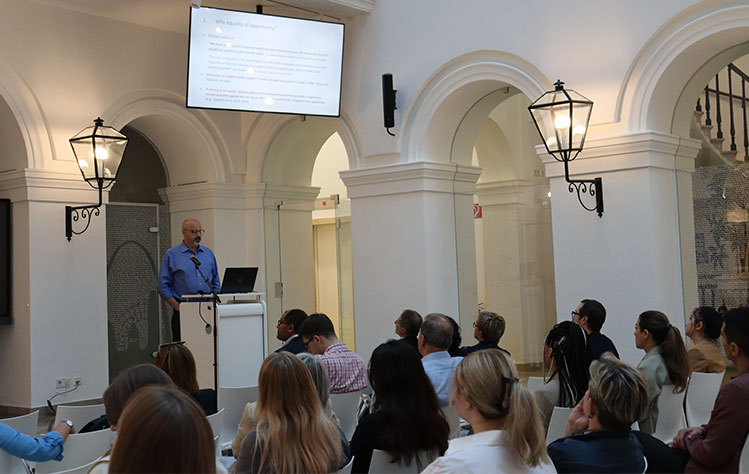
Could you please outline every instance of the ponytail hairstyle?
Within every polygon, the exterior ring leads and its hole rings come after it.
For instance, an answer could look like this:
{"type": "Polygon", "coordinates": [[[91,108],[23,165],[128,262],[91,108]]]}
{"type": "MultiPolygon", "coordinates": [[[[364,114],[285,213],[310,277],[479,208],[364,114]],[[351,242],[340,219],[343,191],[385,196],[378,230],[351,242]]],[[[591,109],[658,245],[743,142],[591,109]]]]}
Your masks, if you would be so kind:
{"type": "Polygon", "coordinates": [[[714,341],[719,338],[721,334],[721,330],[723,322],[721,317],[714,307],[706,306],[702,306],[694,309],[692,313],[694,317],[694,322],[695,326],[699,322],[703,322],[703,334],[714,341]]]}
{"type": "Polygon", "coordinates": [[[688,381],[689,371],[685,346],[679,330],[671,324],[666,316],[662,312],[652,310],[641,313],[638,320],[640,331],[648,330],[654,339],[656,344],[660,346],[660,353],[665,362],[669,377],[671,382],[675,387],[674,391],[678,393],[685,389],[688,381]]]}
{"type": "Polygon", "coordinates": [[[574,407],[580,402],[588,388],[589,375],[586,351],[586,340],[581,327],[570,321],[564,321],[555,325],[548,333],[544,344],[552,350],[551,355],[556,367],[550,378],[557,374],[560,384],[559,399],[556,406],[567,407],[574,407]]]}
{"type": "Polygon", "coordinates": [[[455,392],[470,402],[473,407],[486,419],[503,420],[503,429],[508,433],[510,441],[510,451],[519,463],[534,467],[551,462],[546,452],[545,434],[532,393],[519,383],[517,370],[509,356],[498,350],[482,350],[471,353],[460,362],[455,371],[452,384],[455,392]]]}

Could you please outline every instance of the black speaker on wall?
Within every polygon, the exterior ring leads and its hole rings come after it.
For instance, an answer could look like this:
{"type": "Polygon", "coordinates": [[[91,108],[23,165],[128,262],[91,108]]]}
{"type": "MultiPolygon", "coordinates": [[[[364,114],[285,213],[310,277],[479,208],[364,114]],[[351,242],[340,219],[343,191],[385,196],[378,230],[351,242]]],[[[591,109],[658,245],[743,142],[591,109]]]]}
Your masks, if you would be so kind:
{"type": "Polygon", "coordinates": [[[389,135],[394,136],[394,134],[390,132],[390,128],[394,127],[395,121],[394,111],[397,110],[396,103],[396,90],[393,89],[393,77],[391,73],[382,74],[383,107],[384,125],[389,135]]]}
{"type": "Polygon", "coordinates": [[[11,235],[12,231],[11,224],[11,202],[7,199],[0,199],[0,324],[12,324],[11,291],[12,290],[11,279],[12,274],[11,267],[11,235]]]}

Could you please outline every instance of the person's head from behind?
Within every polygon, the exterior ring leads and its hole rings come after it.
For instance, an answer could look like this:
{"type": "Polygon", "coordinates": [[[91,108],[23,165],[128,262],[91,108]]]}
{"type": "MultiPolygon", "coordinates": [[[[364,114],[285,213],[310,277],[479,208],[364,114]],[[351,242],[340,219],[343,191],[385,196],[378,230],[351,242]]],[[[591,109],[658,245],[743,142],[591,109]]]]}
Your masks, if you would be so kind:
{"type": "Polygon", "coordinates": [[[446,351],[451,347],[453,332],[453,326],[445,315],[437,313],[431,313],[425,317],[420,330],[418,342],[419,350],[423,357],[434,352],[446,351]]]}
{"type": "Polygon", "coordinates": [[[310,373],[317,393],[321,403],[322,407],[326,406],[330,397],[329,386],[329,380],[325,366],[317,357],[309,353],[301,353],[297,355],[305,365],[310,373]]]}
{"type": "Polygon", "coordinates": [[[680,332],[675,326],[671,325],[666,315],[659,311],[649,310],[640,314],[635,325],[635,344],[637,348],[650,352],[654,347],[659,347],[661,356],[665,363],[671,384],[675,385],[675,390],[680,391],[686,388],[689,372],[685,346],[680,332]]]}
{"type": "Polygon", "coordinates": [[[255,448],[260,457],[260,468],[258,472],[329,472],[332,467],[337,466],[342,457],[340,437],[335,426],[323,413],[319,395],[316,389],[310,372],[300,358],[288,352],[271,353],[264,361],[260,370],[258,384],[258,397],[256,413],[256,428],[255,448]]]}
{"type": "Polygon", "coordinates": [[[557,375],[560,385],[560,394],[558,406],[570,407],[575,406],[582,398],[588,387],[588,363],[586,353],[586,340],[581,327],[570,321],[564,321],[555,325],[546,336],[544,347],[544,363],[548,370],[549,376],[557,375]]]}
{"type": "Polygon", "coordinates": [[[282,341],[285,341],[297,334],[301,325],[308,315],[301,309],[292,309],[283,313],[277,324],[277,338],[282,341]]]}
{"type": "Polygon", "coordinates": [[[214,445],[211,427],[201,407],[187,394],[175,386],[150,386],[140,389],[128,402],[122,414],[118,427],[118,436],[114,445],[109,466],[109,472],[126,473],[161,472],[186,473],[202,472],[212,473],[216,470],[214,445]]]}
{"type": "Polygon", "coordinates": [[[449,430],[449,426],[440,409],[440,403],[418,355],[407,345],[391,340],[378,346],[373,352],[369,362],[369,382],[375,394],[372,412],[378,419],[378,424],[381,428],[380,438],[381,448],[399,461],[409,463],[417,452],[424,449],[437,450],[441,455],[447,449],[449,430]],[[417,432],[418,436],[409,435],[417,432]]]}
{"type": "Polygon", "coordinates": [[[572,313],[572,321],[583,327],[587,333],[591,333],[600,332],[603,325],[605,323],[606,313],[605,307],[598,301],[591,299],[583,299],[572,313]]]}
{"type": "Polygon", "coordinates": [[[722,331],[723,339],[723,346],[727,357],[735,364],[739,371],[744,370],[749,366],[749,308],[745,308],[733,309],[725,313],[722,331]]]}
{"type": "Polygon", "coordinates": [[[154,361],[154,365],[166,372],[177,386],[189,393],[194,395],[200,392],[197,380],[195,360],[191,352],[185,345],[183,341],[160,344],[154,361]]]}
{"type": "Polygon", "coordinates": [[[103,394],[103,399],[106,416],[112,430],[115,430],[121,415],[128,401],[135,392],[144,387],[152,385],[173,385],[172,379],[162,370],[151,364],[141,364],[130,368],[119,374],[107,388],[103,394]]]}
{"type": "Polygon", "coordinates": [[[423,320],[421,315],[413,310],[405,309],[395,321],[395,332],[398,336],[403,338],[408,337],[417,337],[423,320]]]}
{"type": "Polygon", "coordinates": [[[505,331],[506,326],[505,319],[501,316],[495,313],[482,311],[479,314],[474,324],[474,336],[476,340],[492,345],[497,345],[499,342],[505,331]]]}
{"type": "Polygon", "coordinates": [[[452,391],[458,413],[466,420],[474,423],[493,424],[496,429],[502,429],[507,432],[511,441],[511,451],[521,464],[535,466],[548,461],[545,444],[545,437],[543,429],[532,394],[519,383],[517,370],[511,358],[501,351],[495,350],[480,350],[467,355],[458,365],[453,376],[452,391]]]}
{"type": "Polygon", "coordinates": [[[593,431],[606,430],[616,432],[624,432],[629,431],[632,424],[640,418],[648,403],[647,382],[639,370],[628,365],[618,359],[609,352],[601,356],[599,360],[593,361],[590,367],[590,380],[589,389],[583,400],[583,409],[590,420],[589,429],[593,431]]]}
{"type": "Polygon", "coordinates": [[[308,316],[301,325],[299,329],[299,337],[301,337],[307,351],[313,354],[323,354],[328,347],[338,341],[332,322],[327,315],[320,313],[313,313],[308,316]]]}
{"type": "Polygon", "coordinates": [[[706,338],[712,340],[718,339],[721,335],[722,321],[721,317],[714,307],[706,306],[694,308],[685,326],[685,334],[695,342],[706,338]]]}

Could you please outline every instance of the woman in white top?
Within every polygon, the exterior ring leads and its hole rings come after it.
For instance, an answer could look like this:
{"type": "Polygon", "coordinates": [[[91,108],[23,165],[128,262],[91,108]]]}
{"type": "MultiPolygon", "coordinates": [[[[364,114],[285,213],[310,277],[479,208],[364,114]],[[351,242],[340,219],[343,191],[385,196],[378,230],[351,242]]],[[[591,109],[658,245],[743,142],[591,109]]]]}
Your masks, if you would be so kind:
{"type": "Polygon", "coordinates": [[[452,383],[452,392],[459,415],[471,424],[474,434],[466,437],[451,440],[445,454],[427,467],[424,473],[443,473],[556,472],[546,452],[544,434],[533,397],[529,391],[518,382],[518,374],[511,358],[499,350],[480,350],[469,355],[457,366],[452,383]]]}

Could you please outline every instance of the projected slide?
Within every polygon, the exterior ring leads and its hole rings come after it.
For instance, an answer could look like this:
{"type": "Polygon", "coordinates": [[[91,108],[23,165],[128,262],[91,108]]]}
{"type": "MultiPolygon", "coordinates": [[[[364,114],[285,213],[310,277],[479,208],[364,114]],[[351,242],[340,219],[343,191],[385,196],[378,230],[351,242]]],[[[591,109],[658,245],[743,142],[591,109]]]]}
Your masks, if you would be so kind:
{"type": "Polygon", "coordinates": [[[191,9],[187,95],[187,107],[331,116],[339,116],[344,28],[342,24],[296,19],[202,7],[191,9]]]}

